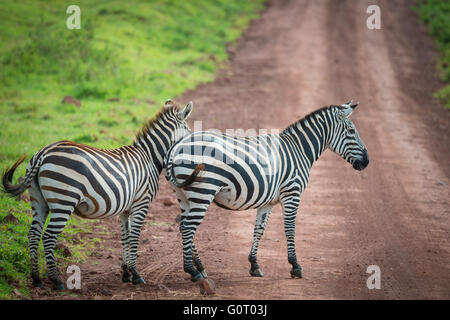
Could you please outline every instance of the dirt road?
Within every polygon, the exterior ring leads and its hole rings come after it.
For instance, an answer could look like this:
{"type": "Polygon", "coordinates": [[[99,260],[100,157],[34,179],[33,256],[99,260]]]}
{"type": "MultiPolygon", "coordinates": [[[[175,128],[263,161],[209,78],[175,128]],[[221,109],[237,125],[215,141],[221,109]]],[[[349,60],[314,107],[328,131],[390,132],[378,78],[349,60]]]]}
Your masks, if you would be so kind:
{"type": "MultiPolygon", "coordinates": [[[[213,83],[202,86],[176,99],[182,101],[194,100],[193,120],[203,120],[202,129],[282,129],[309,112],[325,105],[342,103],[352,98],[361,102],[352,117],[369,151],[371,162],[365,171],[359,172],[328,150],[313,167],[308,188],[304,193],[297,218],[296,243],[298,257],[304,271],[304,279],[291,279],[280,207],[275,208],[260,246],[259,263],[266,277],[258,279],[249,277],[247,256],[250,251],[255,211],[231,212],[212,205],[197,233],[196,242],[209,275],[217,285],[217,296],[210,298],[263,299],[418,299],[450,298],[450,209],[450,114],[432,100],[431,95],[440,85],[435,68],[436,55],[432,42],[407,1],[294,1],[272,0],[258,21],[254,22],[239,41],[230,64],[213,83]],[[366,9],[370,3],[381,7],[381,30],[366,29],[366,9]],[[368,265],[378,265],[381,271],[381,290],[369,290],[366,285],[368,265]]],[[[181,240],[175,218],[179,210],[169,185],[162,179],[161,190],[151,208],[149,218],[143,230],[137,266],[148,283],[139,287],[120,283],[120,231],[117,219],[102,221],[113,233],[103,236],[105,249],[97,253],[82,265],[82,290],[72,295],[61,295],[46,291],[34,294],[35,298],[163,299],[199,299],[199,290],[188,279],[182,268],[181,240]]]]}

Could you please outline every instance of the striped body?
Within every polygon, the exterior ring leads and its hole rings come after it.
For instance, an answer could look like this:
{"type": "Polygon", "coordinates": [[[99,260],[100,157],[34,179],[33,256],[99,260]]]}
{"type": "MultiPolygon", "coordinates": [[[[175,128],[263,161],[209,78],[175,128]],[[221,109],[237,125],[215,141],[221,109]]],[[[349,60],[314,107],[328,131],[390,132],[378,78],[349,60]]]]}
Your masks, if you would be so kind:
{"type": "Polygon", "coordinates": [[[151,201],[156,193],[158,187],[159,171],[142,148],[138,146],[127,146],[110,150],[99,149],[67,141],[59,141],[44,148],[32,158],[27,169],[27,175],[36,164],[40,167],[37,176],[37,182],[45,199],[53,213],[52,217],[58,218],[54,212],[59,211],[63,214],[71,214],[74,207],[74,213],[85,218],[95,219],[113,216],[125,211],[130,211],[135,203],[140,202],[151,201]]]}
{"type": "Polygon", "coordinates": [[[202,185],[210,184],[215,189],[219,189],[214,198],[214,202],[221,207],[232,210],[243,210],[252,209],[271,204],[279,203],[279,196],[285,182],[295,175],[301,176],[301,192],[306,186],[309,176],[310,166],[309,159],[302,157],[294,157],[293,148],[288,138],[284,135],[278,135],[274,134],[248,137],[232,136],[221,133],[203,131],[195,132],[181,140],[170,154],[172,157],[176,152],[176,160],[179,164],[174,161],[175,175],[182,178],[188,175],[194,166],[198,163],[203,163],[205,167],[201,174],[202,185]],[[192,152],[192,147],[201,146],[202,150],[192,152]],[[299,160],[292,163],[292,159],[299,160]]]}
{"type": "Polygon", "coordinates": [[[154,198],[158,189],[159,176],[163,168],[163,160],[168,149],[183,136],[191,131],[185,121],[192,109],[192,103],[181,110],[169,99],[162,110],[138,134],[133,144],[110,150],[100,149],[68,141],[60,141],[46,146],[33,156],[29,163],[23,182],[13,186],[12,181],[14,171],[24,158],[19,159],[3,176],[3,184],[5,191],[16,197],[28,188],[33,214],[33,220],[29,233],[29,240],[32,278],[34,286],[43,286],[39,275],[37,250],[47,216],[50,211],[50,221],[42,237],[48,269],[49,277],[53,282],[56,289],[63,289],[64,287],[58,276],[54,256],[54,248],[58,237],[72,213],[88,219],[104,218],[119,215],[122,228],[123,258],[122,263],[123,274],[122,279],[125,283],[131,281],[135,284],[145,282],[136,271],[136,257],[141,227],[148,211],[149,205],[154,198]]]}
{"type": "Polygon", "coordinates": [[[253,243],[249,258],[251,265],[250,273],[254,276],[262,276],[262,272],[256,262],[256,258],[259,242],[267,223],[271,211],[274,205],[280,203],[282,207],[288,246],[288,261],[294,266],[290,274],[301,278],[301,268],[297,261],[295,250],[295,219],[300,200],[300,196],[307,185],[311,167],[323,152],[328,148],[338,153],[358,170],[362,170],[368,163],[368,153],[348,116],[356,105],[345,104],[341,106],[333,106],[321,109],[314,112],[290,126],[280,134],[276,134],[247,137],[240,137],[206,131],[193,133],[180,140],[168,153],[166,162],[168,178],[175,190],[181,206],[182,216],[180,227],[183,238],[184,264],[185,271],[190,273],[194,280],[201,279],[201,273],[204,271],[193,244],[193,239],[196,229],[202,221],[208,207],[212,201],[225,209],[236,210],[257,209],[253,243]],[[203,169],[197,174],[193,183],[186,186],[179,182],[193,175],[191,170],[200,164],[203,169]]]}

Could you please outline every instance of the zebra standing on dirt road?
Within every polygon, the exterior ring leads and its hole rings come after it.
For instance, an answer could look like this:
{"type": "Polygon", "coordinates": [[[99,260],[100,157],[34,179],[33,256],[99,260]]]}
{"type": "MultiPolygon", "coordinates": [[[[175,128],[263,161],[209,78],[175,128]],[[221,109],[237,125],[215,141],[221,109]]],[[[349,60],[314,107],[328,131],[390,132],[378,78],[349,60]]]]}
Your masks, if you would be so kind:
{"type": "Polygon", "coordinates": [[[59,278],[54,257],[54,249],[57,239],[72,213],[88,219],[109,217],[119,215],[122,228],[123,257],[122,264],[123,273],[122,282],[145,283],[136,270],[136,257],[141,228],[151,202],[154,198],[158,189],[159,176],[163,168],[166,152],[175,142],[191,131],[185,120],[190,115],[193,106],[191,102],[181,110],[176,103],[169,99],[159,113],[148,122],[137,135],[133,144],[109,150],[95,148],[69,141],[60,141],[46,146],[33,156],[28,165],[25,178],[20,184],[12,185],[13,173],[26,157],[21,158],[9,169],[5,170],[2,179],[4,191],[16,197],[28,189],[33,213],[33,221],[28,235],[31,265],[31,274],[34,286],[42,287],[42,282],[39,275],[37,250],[45,222],[50,211],[50,221],[43,235],[43,242],[49,277],[56,289],[64,289],[64,285],[59,278]]]}
{"type": "Polygon", "coordinates": [[[191,280],[198,281],[200,285],[208,293],[213,293],[212,284],[205,281],[206,275],[193,241],[196,230],[201,223],[208,207],[213,201],[221,207],[231,210],[257,209],[253,243],[248,259],[251,264],[250,275],[255,276],[263,276],[260,268],[257,263],[257,250],[273,206],[280,202],[282,206],[288,253],[288,261],[292,265],[291,276],[302,278],[302,270],[297,260],[295,248],[295,221],[301,194],[308,182],[311,166],[327,148],[337,153],[357,170],[363,170],[369,163],[368,152],[349,116],[358,104],[351,101],[340,106],[329,106],[315,111],[286,128],[282,133],[247,137],[231,136],[226,134],[203,131],[191,133],[180,140],[167,154],[166,169],[166,177],[171,182],[181,206],[181,215],[180,230],[182,234],[184,266],[184,270],[191,275],[191,280]]]}

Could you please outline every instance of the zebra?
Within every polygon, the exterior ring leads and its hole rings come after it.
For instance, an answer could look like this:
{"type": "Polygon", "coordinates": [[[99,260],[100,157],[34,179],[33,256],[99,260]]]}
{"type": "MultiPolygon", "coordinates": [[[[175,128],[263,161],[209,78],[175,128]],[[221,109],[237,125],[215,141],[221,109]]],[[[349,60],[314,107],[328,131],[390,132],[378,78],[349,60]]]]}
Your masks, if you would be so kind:
{"type": "Polygon", "coordinates": [[[44,287],[39,275],[37,250],[48,214],[50,213],[49,223],[42,237],[48,272],[48,276],[53,283],[54,290],[63,290],[64,286],[58,275],[54,255],[54,249],[57,239],[72,213],[87,219],[99,219],[119,215],[122,231],[123,258],[122,263],[122,282],[146,283],[136,270],[136,258],[141,228],[151,203],[158,189],[159,177],[164,165],[164,157],[168,149],[183,136],[191,132],[186,120],[192,111],[193,106],[192,101],[181,110],[177,103],[168,99],[158,113],[141,128],[132,144],[109,150],[96,148],[70,141],[59,141],[45,146],[32,157],[28,165],[23,181],[14,185],[12,181],[14,172],[27,156],[24,156],[17,160],[12,167],[5,170],[2,177],[4,191],[12,196],[17,196],[29,189],[33,218],[28,235],[31,267],[31,278],[35,287],[44,287]]]}
{"type": "Polygon", "coordinates": [[[207,276],[193,241],[195,233],[202,221],[207,209],[212,202],[225,209],[238,210],[257,209],[252,246],[248,259],[251,264],[249,275],[262,278],[263,274],[257,262],[257,254],[259,243],[267,224],[272,208],[279,202],[282,206],[285,232],[287,239],[288,261],[292,266],[291,277],[302,278],[302,269],[297,260],[294,240],[296,215],[300,202],[300,196],[307,185],[311,167],[323,152],[328,148],[337,153],[357,170],[363,170],[369,163],[368,152],[355,127],[349,117],[358,104],[352,100],[344,104],[327,106],[313,112],[292,124],[279,134],[273,134],[254,136],[233,136],[222,133],[204,131],[194,132],[184,137],[169,150],[166,157],[166,176],[175,191],[181,207],[180,231],[182,236],[184,268],[194,282],[201,280],[200,286],[208,293],[214,293],[214,288],[204,281],[207,276]]]}

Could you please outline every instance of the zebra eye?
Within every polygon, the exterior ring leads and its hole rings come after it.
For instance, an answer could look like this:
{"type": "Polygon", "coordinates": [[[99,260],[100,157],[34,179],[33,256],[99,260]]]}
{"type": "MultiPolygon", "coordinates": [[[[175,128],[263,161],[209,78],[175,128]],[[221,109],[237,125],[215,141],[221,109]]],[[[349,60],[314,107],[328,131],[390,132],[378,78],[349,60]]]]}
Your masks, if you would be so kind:
{"type": "Polygon", "coordinates": [[[348,131],[350,134],[355,134],[355,129],[351,128],[349,128],[348,131]]]}

